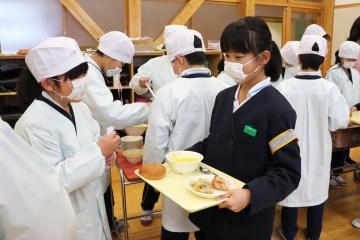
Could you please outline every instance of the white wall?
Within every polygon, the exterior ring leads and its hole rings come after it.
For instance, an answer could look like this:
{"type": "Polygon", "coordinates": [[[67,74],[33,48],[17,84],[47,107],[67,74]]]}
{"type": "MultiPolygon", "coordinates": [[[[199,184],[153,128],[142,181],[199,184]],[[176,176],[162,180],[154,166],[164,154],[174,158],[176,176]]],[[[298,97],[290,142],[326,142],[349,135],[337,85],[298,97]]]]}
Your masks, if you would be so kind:
{"type": "Polygon", "coordinates": [[[58,36],[62,35],[62,16],[60,4],[58,0],[0,0],[0,41],[2,53],[15,53],[21,48],[30,48],[36,45],[44,39],[50,36],[58,36]]]}
{"type": "Polygon", "coordinates": [[[336,62],[335,61],[335,56],[334,58],[335,50],[336,52],[339,48],[340,44],[344,41],[349,37],[350,30],[352,25],[356,18],[360,16],[360,6],[352,6],[354,7],[335,8],[334,15],[334,22],[332,40],[333,40],[332,51],[332,63],[336,62]]]}
{"type": "Polygon", "coordinates": [[[360,3],[360,0],[335,0],[335,5],[340,5],[351,4],[360,3]]]}

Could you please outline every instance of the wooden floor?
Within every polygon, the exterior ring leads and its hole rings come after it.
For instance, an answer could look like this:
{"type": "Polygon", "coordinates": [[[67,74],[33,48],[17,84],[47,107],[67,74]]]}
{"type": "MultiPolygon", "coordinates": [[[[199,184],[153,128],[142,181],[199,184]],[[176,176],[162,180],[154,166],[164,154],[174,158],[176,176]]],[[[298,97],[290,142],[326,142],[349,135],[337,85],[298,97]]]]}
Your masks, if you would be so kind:
{"type": "MultiPolygon", "coordinates": [[[[326,203],[323,226],[323,231],[321,237],[322,240],[360,240],[360,229],[352,228],[351,221],[360,216],[360,195],[337,199],[337,197],[349,192],[360,191],[360,183],[354,180],[352,173],[348,173],[344,175],[349,183],[347,187],[343,189],[332,189],[330,192],[330,200],[326,203]]],[[[130,240],[160,240],[161,216],[155,218],[151,226],[145,227],[140,224],[139,219],[130,220],[129,223],[130,227],[129,228],[130,240]]],[[[132,215],[141,213],[141,208],[140,206],[143,184],[138,184],[134,185],[126,186],[128,213],[128,215],[132,215]]],[[[113,186],[115,198],[115,216],[119,219],[123,218],[122,217],[121,197],[119,175],[116,169],[113,167],[112,172],[113,186]]],[[[306,209],[300,209],[298,222],[299,226],[299,231],[296,237],[296,240],[301,240],[305,239],[304,234],[304,230],[306,226],[306,209]]],[[[278,207],[275,222],[272,240],[280,240],[276,232],[276,230],[279,224],[280,207],[278,207]]],[[[351,151],[351,155],[353,159],[360,159],[360,148],[356,148],[351,151]]],[[[161,209],[161,201],[154,207],[157,209],[161,209]]],[[[190,240],[194,240],[193,236],[191,236],[190,240]]]]}

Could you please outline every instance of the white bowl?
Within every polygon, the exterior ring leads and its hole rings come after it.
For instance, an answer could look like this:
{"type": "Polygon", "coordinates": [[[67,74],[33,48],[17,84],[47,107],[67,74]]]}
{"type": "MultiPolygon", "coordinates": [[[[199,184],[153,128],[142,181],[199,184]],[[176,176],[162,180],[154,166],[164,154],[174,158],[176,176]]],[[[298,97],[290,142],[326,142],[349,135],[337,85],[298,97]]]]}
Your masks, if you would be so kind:
{"type": "Polygon", "coordinates": [[[196,152],[188,151],[175,151],[167,154],[166,153],[166,158],[167,162],[172,169],[177,173],[184,174],[188,174],[193,172],[197,170],[199,166],[201,161],[203,160],[203,156],[200,154],[196,152]]]}
{"type": "Polygon", "coordinates": [[[131,164],[136,164],[142,161],[143,157],[143,149],[130,149],[122,152],[128,162],[131,164]]]}
{"type": "Polygon", "coordinates": [[[136,125],[131,127],[125,128],[125,132],[130,136],[140,136],[144,134],[147,129],[148,124],[139,124],[141,125],[136,125]]]}
{"type": "Polygon", "coordinates": [[[143,145],[143,137],[141,136],[126,136],[121,138],[121,145],[123,150],[136,149],[141,149],[143,145]]]}

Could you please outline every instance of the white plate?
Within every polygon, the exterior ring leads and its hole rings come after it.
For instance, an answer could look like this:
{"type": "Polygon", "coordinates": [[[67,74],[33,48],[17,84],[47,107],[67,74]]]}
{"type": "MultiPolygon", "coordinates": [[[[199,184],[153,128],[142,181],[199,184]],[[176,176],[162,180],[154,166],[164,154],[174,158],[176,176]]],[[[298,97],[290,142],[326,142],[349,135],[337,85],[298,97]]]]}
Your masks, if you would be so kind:
{"type": "MultiPolygon", "coordinates": [[[[205,175],[196,176],[189,179],[188,180],[186,184],[187,184],[187,189],[196,195],[205,198],[217,198],[225,194],[227,192],[215,189],[214,188],[214,192],[210,194],[199,192],[194,190],[191,186],[191,184],[201,178],[211,182],[215,176],[216,175],[210,174],[203,174],[205,175]]],[[[223,178],[226,182],[230,190],[234,189],[236,188],[236,184],[231,180],[224,178],[223,178]]]]}

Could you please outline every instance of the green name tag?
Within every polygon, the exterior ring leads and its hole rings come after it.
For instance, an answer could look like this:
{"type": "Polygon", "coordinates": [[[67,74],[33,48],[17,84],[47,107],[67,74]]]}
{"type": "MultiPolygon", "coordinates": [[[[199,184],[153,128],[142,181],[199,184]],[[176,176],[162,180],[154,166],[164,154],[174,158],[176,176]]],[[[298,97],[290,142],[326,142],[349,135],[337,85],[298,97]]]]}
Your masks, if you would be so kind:
{"type": "Polygon", "coordinates": [[[253,137],[255,137],[257,132],[257,130],[248,125],[245,125],[243,131],[245,133],[253,137]]]}

